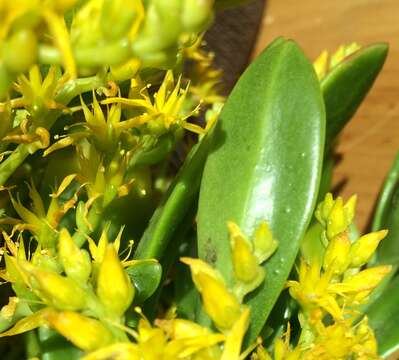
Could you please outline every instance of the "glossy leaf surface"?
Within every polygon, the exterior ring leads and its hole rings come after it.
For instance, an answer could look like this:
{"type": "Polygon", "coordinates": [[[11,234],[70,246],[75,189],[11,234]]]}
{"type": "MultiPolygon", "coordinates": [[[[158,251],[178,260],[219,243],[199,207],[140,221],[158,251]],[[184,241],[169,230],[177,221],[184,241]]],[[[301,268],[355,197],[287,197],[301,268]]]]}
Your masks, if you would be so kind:
{"type": "Polygon", "coordinates": [[[162,269],[160,264],[154,261],[145,261],[147,262],[138,263],[134,265],[127,267],[126,271],[131,280],[135,286],[136,292],[134,300],[135,304],[141,304],[147,299],[155,292],[159,285],[161,280],[162,274],[162,269]]]}
{"type": "Polygon", "coordinates": [[[325,118],[323,102],[318,81],[312,67],[299,47],[292,41],[278,39],[267,48],[243,74],[227,101],[215,129],[201,184],[198,219],[199,255],[221,271],[230,284],[232,280],[232,266],[230,246],[226,225],[227,221],[235,221],[247,235],[251,235],[262,220],[266,220],[279,244],[276,254],[266,262],[266,280],[260,288],[251,294],[248,302],[251,307],[251,325],[248,339],[253,341],[262,328],[285,283],[298,251],[299,243],[310,221],[317,197],[324,146],[325,118]]]}
{"type": "Polygon", "coordinates": [[[357,52],[337,66],[322,80],[321,84],[326,110],[326,150],[330,147],[333,141],[346,124],[354,114],[372,86],[384,63],[388,52],[388,46],[382,43],[378,43],[362,49],[357,52]]]}
{"type": "Polygon", "coordinates": [[[209,145],[209,134],[197,145],[191,150],[178,174],[165,195],[163,200],[153,215],[148,226],[141,239],[135,254],[135,258],[142,259],[155,258],[160,260],[168,244],[176,233],[177,228],[197,197],[203,168],[209,145]]]}

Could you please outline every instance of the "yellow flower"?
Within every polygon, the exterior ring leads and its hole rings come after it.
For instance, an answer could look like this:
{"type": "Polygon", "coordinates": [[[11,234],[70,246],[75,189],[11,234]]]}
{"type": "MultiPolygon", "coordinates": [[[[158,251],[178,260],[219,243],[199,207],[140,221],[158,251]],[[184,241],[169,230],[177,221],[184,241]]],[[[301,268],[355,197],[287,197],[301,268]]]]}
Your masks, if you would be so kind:
{"type": "Polygon", "coordinates": [[[351,250],[351,243],[348,236],[347,232],[342,232],[331,239],[329,243],[325,252],[324,257],[323,268],[326,270],[332,269],[330,270],[335,274],[341,274],[345,272],[350,264],[350,260],[349,253],[351,250]]]}
{"type": "Polygon", "coordinates": [[[66,312],[52,312],[47,315],[49,325],[55,329],[75,345],[79,348],[85,351],[92,351],[111,343],[113,338],[111,332],[99,321],[79,314],[75,312],[64,311],[66,312]]]}
{"type": "Polygon", "coordinates": [[[20,261],[19,263],[22,269],[29,275],[33,290],[35,290],[39,296],[47,303],[61,310],[80,310],[85,308],[86,304],[86,293],[81,286],[78,285],[74,280],[64,276],[59,275],[53,272],[40,270],[29,263],[20,261]]]}
{"type": "Polygon", "coordinates": [[[85,283],[88,279],[90,275],[91,271],[91,261],[90,256],[87,251],[83,249],[79,249],[74,242],[67,229],[63,228],[60,232],[58,242],[59,258],[68,277],[80,282],[85,283]]]}
{"type": "Polygon", "coordinates": [[[220,274],[206,263],[199,259],[181,258],[182,262],[190,266],[191,273],[194,283],[201,294],[204,308],[206,312],[210,317],[218,328],[226,330],[230,329],[240,316],[241,312],[241,306],[234,294],[231,293],[227,288],[220,274]]]}
{"type": "Polygon", "coordinates": [[[301,259],[299,271],[299,277],[298,281],[291,280],[287,282],[287,286],[292,297],[297,300],[306,311],[310,311],[315,308],[319,307],[330,313],[333,317],[338,319],[342,318],[342,312],[336,301],[334,292],[328,290],[332,275],[331,271],[321,274],[321,266],[315,261],[310,265],[306,264],[305,260],[301,259]]]}
{"type": "Polygon", "coordinates": [[[168,70],[159,89],[153,96],[153,101],[148,93],[146,87],[137,91],[140,83],[133,79],[132,82],[132,87],[137,89],[133,92],[138,94],[138,98],[122,98],[118,97],[105,99],[100,103],[105,104],[118,103],[138,109],[143,113],[118,124],[121,129],[125,129],[139,127],[146,125],[149,132],[159,135],[161,135],[172,129],[181,127],[187,130],[200,134],[204,134],[204,129],[199,126],[185,121],[190,117],[196,114],[199,110],[199,106],[188,112],[183,112],[183,106],[186,98],[188,86],[185,90],[181,88],[181,78],[175,83],[172,71],[168,70]]]}
{"type": "Polygon", "coordinates": [[[222,355],[220,360],[240,360],[241,348],[244,336],[247,330],[249,323],[249,316],[250,312],[249,308],[245,307],[242,312],[238,320],[236,321],[227,337],[222,355]]]}
{"type": "Polygon", "coordinates": [[[349,300],[356,303],[364,300],[371,292],[382,280],[386,274],[390,272],[392,267],[387,265],[385,266],[379,266],[366,269],[346,278],[345,278],[343,282],[329,285],[329,290],[337,293],[344,294],[349,300]]]}
{"type": "Polygon", "coordinates": [[[99,270],[97,281],[97,295],[106,308],[117,316],[122,316],[133,301],[135,291],[133,286],[119,259],[118,255],[113,244],[109,244],[106,248],[104,257],[99,270]]]}
{"type": "MultiPolygon", "coordinates": [[[[230,239],[232,251],[232,257],[234,272],[236,279],[245,283],[250,283],[254,281],[258,276],[263,269],[259,267],[258,260],[253,253],[252,245],[241,232],[239,228],[235,223],[229,222],[228,227],[230,234],[230,239]]],[[[263,281],[264,274],[262,278],[263,281]]]]}
{"type": "Polygon", "coordinates": [[[350,255],[351,265],[354,267],[360,267],[367,263],[371,257],[374,253],[380,241],[384,239],[389,232],[386,230],[380,230],[382,231],[373,232],[365,235],[359,238],[352,246],[350,251],[350,255]]]}

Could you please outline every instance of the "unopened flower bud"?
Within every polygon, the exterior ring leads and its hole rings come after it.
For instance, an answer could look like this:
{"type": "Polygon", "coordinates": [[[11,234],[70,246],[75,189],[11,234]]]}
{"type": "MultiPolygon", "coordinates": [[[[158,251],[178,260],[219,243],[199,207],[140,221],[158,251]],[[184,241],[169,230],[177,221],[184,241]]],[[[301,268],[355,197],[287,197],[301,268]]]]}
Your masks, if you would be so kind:
{"type": "Polygon", "coordinates": [[[378,245],[383,238],[387,235],[388,231],[386,230],[380,230],[382,231],[373,232],[365,235],[358,239],[352,246],[350,253],[351,265],[354,267],[360,267],[367,263],[371,257],[374,253],[378,245]]]}
{"type": "Polygon", "coordinates": [[[350,263],[349,254],[351,247],[351,243],[349,239],[348,234],[345,232],[337,235],[330,241],[327,248],[324,256],[324,260],[323,265],[324,269],[333,269],[333,273],[337,274],[341,274],[346,271],[350,263]]]}
{"type": "Polygon", "coordinates": [[[36,36],[32,30],[28,29],[22,29],[12,34],[10,38],[6,40],[4,46],[5,48],[3,52],[3,60],[5,64],[9,70],[15,73],[19,73],[27,71],[36,61],[37,54],[38,50],[37,40],[36,36]]]}
{"type": "Polygon", "coordinates": [[[245,283],[249,283],[253,281],[257,276],[258,272],[258,259],[253,255],[252,250],[252,246],[249,242],[244,236],[237,225],[231,222],[227,224],[228,226],[230,234],[230,240],[232,252],[232,260],[233,264],[234,272],[236,279],[245,283]]]}
{"type": "Polygon", "coordinates": [[[58,245],[59,251],[59,257],[63,267],[67,276],[75,280],[85,283],[88,279],[90,275],[91,271],[91,262],[90,257],[86,250],[77,248],[78,247],[74,242],[68,231],[64,227],[60,232],[58,245]]]}
{"type": "Polygon", "coordinates": [[[213,11],[212,12],[214,0],[184,0],[183,3],[182,22],[184,27],[186,31],[193,32],[199,32],[203,31],[206,26],[212,19],[213,11]]]}
{"type": "Polygon", "coordinates": [[[330,239],[347,229],[348,225],[344,209],[343,201],[341,197],[338,197],[335,202],[328,217],[327,224],[327,237],[330,239]]]}
{"type": "Polygon", "coordinates": [[[358,273],[352,276],[347,279],[342,283],[330,285],[332,289],[339,291],[343,293],[362,293],[362,298],[366,297],[382,280],[386,274],[390,272],[392,267],[383,265],[385,266],[380,266],[369,268],[358,273]]]}
{"type": "Polygon", "coordinates": [[[315,210],[315,215],[319,222],[324,226],[325,226],[329,215],[335,203],[333,197],[331,193],[327,193],[324,199],[317,207],[316,212],[315,210]]]}
{"type": "Polygon", "coordinates": [[[135,291],[133,286],[119,259],[118,255],[113,244],[108,244],[105,253],[104,258],[100,266],[97,281],[97,293],[102,303],[111,311],[119,316],[123,315],[132,302],[133,300],[135,291]]]}
{"type": "Polygon", "coordinates": [[[82,310],[86,305],[86,293],[74,280],[57,274],[52,272],[40,270],[32,266],[28,266],[28,263],[21,263],[22,267],[33,279],[32,285],[36,291],[38,291],[41,297],[47,302],[56,308],[64,310],[82,310]]]}
{"type": "Polygon", "coordinates": [[[227,289],[225,284],[220,276],[214,276],[215,270],[211,271],[209,270],[210,266],[204,262],[198,259],[182,258],[181,261],[186,264],[189,265],[194,283],[201,294],[204,308],[206,312],[218,328],[223,329],[230,329],[239,317],[241,312],[240,304],[235,296],[227,289]]]}
{"type": "Polygon", "coordinates": [[[344,208],[345,215],[348,226],[349,225],[352,223],[355,215],[356,206],[357,202],[357,195],[352,195],[349,200],[345,203],[344,208]]]}
{"type": "Polygon", "coordinates": [[[64,312],[53,312],[47,316],[50,326],[57,330],[62,335],[79,348],[85,351],[92,351],[109,344],[112,342],[112,334],[100,321],[80,315],[79,313],[66,311],[64,312]]]}
{"type": "Polygon", "coordinates": [[[266,260],[276,251],[278,244],[277,240],[274,239],[271,231],[267,223],[264,220],[259,226],[255,232],[254,241],[255,255],[258,259],[260,264],[266,260]]]}

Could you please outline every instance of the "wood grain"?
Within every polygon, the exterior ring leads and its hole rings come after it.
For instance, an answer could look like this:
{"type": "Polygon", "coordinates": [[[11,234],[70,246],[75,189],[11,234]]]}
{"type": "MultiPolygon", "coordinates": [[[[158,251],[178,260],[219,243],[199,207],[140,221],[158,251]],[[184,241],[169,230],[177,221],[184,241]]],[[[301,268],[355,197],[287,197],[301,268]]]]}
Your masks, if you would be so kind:
{"type": "Polygon", "coordinates": [[[324,48],[332,52],[341,44],[355,41],[363,45],[386,40],[390,45],[390,52],[382,73],[356,115],[344,131],[337,149],[343,156],[342,161],[337,165],[334,176],[334,185],[345,182],[341,194],[347,198],[356,192],[359,196],[357,223],[363,231],[370,218],[379,189],[399,147],[399,0],[337,0],[333,1],[319,0],[298,1],[294,0],[268,0],[266,9],[254,55],[258,53],[271,41],[279,35],[294,39],[301,45],[310,59],[314,59],[324,48]]]}

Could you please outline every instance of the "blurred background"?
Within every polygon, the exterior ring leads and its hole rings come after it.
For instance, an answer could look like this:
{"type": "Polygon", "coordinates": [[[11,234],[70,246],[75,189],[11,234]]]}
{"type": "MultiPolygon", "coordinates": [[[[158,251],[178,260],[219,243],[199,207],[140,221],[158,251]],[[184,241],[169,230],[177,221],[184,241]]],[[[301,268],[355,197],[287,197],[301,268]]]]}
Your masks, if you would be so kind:
{"type": "Polygon", "coordinates": [[[362,231],[369,221],[380,188],[399,147],[399,0],[337,0],[333,1],[307,0],[303,1],[293,0],[256,0],[249,5],[234,9],[218,15],[217,22],[209,34],[207,40],[211,48],[216,51],[219,64],[225,71],[228,84],[232,84],[249,59],[254,57],[274,39],[279,36],[291,38],[298,42],[310,59],[314,60],[323,50],[335,51],[339,45],[355,41],[362,45],[384,41],[389,43],[390,49],[387,61],[374,86],[353,119],[343,132],[337,150],[341,158],[336,168],[333,183],[346,198],[355,193],[359,196],[357,216],[357,224],[362,231]]]}

